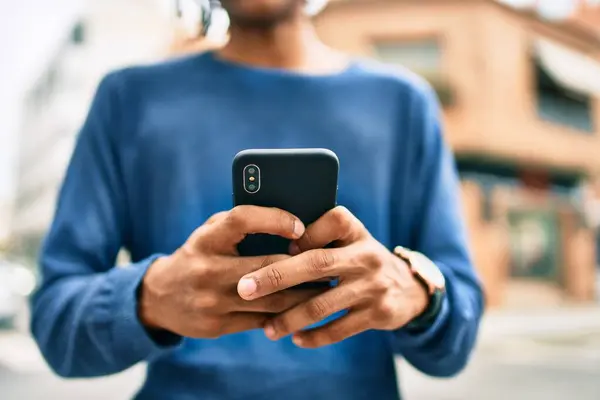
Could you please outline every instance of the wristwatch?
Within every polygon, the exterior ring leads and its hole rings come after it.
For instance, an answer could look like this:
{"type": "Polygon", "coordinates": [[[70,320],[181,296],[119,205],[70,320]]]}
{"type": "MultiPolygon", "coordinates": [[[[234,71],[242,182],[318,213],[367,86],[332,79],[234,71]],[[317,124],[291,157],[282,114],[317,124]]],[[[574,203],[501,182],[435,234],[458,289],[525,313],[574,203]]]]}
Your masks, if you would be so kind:
{"type": "Polygon", "coordinates": [[[446,293],[444,276],[438,267],[427,257],[421,253],[407,249],[401,246],[394,247],[393,253],[407,264],[411,272],[415,277],[425,288],[429,296],[429,303],[425,311],[410,322],[406,327],[410,330],[420,330],[425,329],[431,325],[441,310],[443,301],[446,293]]]}

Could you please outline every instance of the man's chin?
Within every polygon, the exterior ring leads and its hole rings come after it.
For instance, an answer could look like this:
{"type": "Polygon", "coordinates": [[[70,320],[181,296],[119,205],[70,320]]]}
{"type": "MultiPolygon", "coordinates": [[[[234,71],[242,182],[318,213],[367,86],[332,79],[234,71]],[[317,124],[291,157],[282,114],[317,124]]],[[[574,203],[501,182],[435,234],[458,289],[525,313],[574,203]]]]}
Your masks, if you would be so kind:
{"type": "Polygon", "coordinates": [[[303,1],[295,0],[227,0],[222,2],[229,14],[232,24],[240,27],[257,28],[267,28],[275,26],[292,18],[298,12],[299,8],[303,1]]]}

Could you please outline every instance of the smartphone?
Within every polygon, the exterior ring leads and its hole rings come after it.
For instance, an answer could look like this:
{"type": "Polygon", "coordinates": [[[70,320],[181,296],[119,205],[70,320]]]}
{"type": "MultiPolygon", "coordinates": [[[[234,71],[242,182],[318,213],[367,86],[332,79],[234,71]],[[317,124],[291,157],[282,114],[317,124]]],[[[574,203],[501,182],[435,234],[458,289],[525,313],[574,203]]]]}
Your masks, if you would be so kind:
{"type": "MultiPolygon", "coordinates": [[[[337,198],[339,163],[338,157],[333,151],[325,149],[252,149],[239,152],[234,158],[232,168],[234,206],[249,205],[280,208],[298,217],[307,227],[336,206],[337,198]]],[[[238,251],[241,256],[257,256],[275,254],[289,254],[290,239],[267,234],[253,234],[246,237],[238,246],[238,251]]],[[[329,286],[331,282],[316,282],[301,285],[303,288],[329,286]]]]}

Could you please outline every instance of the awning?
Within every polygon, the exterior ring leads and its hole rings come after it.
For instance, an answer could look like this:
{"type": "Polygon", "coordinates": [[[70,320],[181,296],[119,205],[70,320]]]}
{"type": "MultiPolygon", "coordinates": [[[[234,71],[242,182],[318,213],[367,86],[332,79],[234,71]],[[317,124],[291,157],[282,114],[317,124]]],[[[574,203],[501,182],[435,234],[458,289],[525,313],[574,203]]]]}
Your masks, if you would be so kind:
{"type": "Polygon", "coordinates": [[[566,88],[576,92],[596,97],[600,97],[600,61],[588,56],[577,52],[559,44],[546,39],[537,39],[535,42],[535,48],[536,54],[542,66],[549,75],[558,83],[566,88]]]}

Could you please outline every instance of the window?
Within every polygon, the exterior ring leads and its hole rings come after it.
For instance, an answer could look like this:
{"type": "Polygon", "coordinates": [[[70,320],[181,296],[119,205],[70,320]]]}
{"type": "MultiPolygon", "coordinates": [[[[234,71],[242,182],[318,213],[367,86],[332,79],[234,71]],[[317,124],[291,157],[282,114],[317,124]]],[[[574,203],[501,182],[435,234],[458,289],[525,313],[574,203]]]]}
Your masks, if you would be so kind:
{"type": "Polygon", "coordinates": [[[508,229],[510,242],[511,276],[519,278],[530,278],[554,281],[560,280],[559,265],[561,256],[559,250],[561,246],[561,240],[559,220],[557,214],[551,210],[538,209],[512,208],[508,214],[508,229]]]}
{"type": "Polygon", "coordinates": [[[514,178],[497,175],[484,171],[480,171],[466,167],[462,168],[460,164],[458,165],[460,177],[463,180],[474,182],[479,186],[482,196],[481,212],[482,212],[481,218],[485,221],[492,221],[494,218],[493,195],[495,189],[499,187],[514,187],[519,185],[519,182],[514,178]]]}
{"type": "Polygon", "coordinates": [[[539,62],[535,61],[535,85],[538,116],[542,119],[553,123],[563,125],[584,132],[590,133],[594,132],[593,116],[592,109],[592,99],[587,94],[579,93],[562,86],[552,78],[539,62]]]}
{"type": "Polygon", "coordinates": [[[554,170],[550,168],[542,168],[531,171],[523,170],[523,167],[509,160],[497,159],[483,155],[471,155],[458,153],[456,163],[461,179],[477,183],[483,192],[482,205],[482,219],[487,220],[493,219],[491,196],[496,187],[532,187],[549,192],[555,197],[569,201],[578,188],[585,175],[583,171],[554,170]]]}
{"type": "Polygon", "coordinates": [[[422,40],[420,41],[398,42],[380,42],[375,45],[375,50],[377,58],[386,63],[401,65],[417,73],[424,75],[438,73],[441,68],[441,57],[439,45],[436,40],[422,40]]]}
{"type": "Polygon", "coordinates": [[[381,61],[390,64],[400,65],[426,78],[436,91],[439,98],[442,104],[447,106],[453,102],[454,98],[452,89],[444,78],[442,67],[442,56],[440,46],[437,40],[433,39],[424,39],[426,40],[404,41],[382,41],[374,44],[374,49],[375,57],[381,61]]]}

